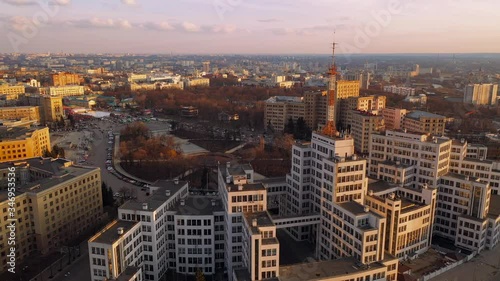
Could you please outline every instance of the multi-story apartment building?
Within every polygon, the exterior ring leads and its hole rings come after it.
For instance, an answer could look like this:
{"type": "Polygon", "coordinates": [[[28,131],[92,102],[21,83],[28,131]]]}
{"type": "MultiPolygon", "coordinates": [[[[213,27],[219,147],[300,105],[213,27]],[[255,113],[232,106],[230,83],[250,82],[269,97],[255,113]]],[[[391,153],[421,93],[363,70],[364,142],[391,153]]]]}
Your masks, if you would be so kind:
{"type": "Polygon", "coordinates": [[[283,131],[287,123],[290,118],[295,122],[298,118],[303,118],[307,115],[306,112],[306,105],[303,101],[303,98],[299,97],[275,96],[270,98],[265,101],[264,118],[264,126],[268,126],[271,125],[274,130],[279,131],[283,131]]]}
{"type": "Polygon", "coordinates": [[[313,91],[304,93],[303,101],[306,105],[304,116],[305,121],[308,127],[313,130],[318,129],[319,126],[325,124],[326,120],[327,104],[327,91],[321,91],[311,92],[313,91]]]}
{"type": "Polygon", "coordinates": [[[427,133],[435,135],[443,135],[445,128],[446,118],[447,117],[427,112],[419,111],[412,111],[404,116],[402,123],[402,128],[414,132],[423,133],[427,133]]]}
{"type": "MultiPolygon", "coordinates": [[[[89,249],[90,272],[93,280],[106,280],[119,277],[125,273],[128,267],[138,267],[143,270],[139,273],[145,278],[142,280],[160,280],[165,274],[171,261],[171,269],[176,267],[175,255],[176,251],[175,226],[176,221],[174,220],[175,208],[181,200],[188,196],[188,183],[181,181],[158,181],[151,186],[152,195],[143,202],[128,201],[118,209],[118,220],[113,222],[91,238],[88,245],[89,249]],[[93,248],[100,249],[94,253],[93,248]]],[[[189,242],[194,246],[193,241],[189,242]]]]}
{"type": "Polygon", "coordinates": [[[57,97],[35,94],[30,95],[26,95],[25,98],[27,102],[30,106],[39,106],[40,116],[41,119],[40,124],[47,125],[56,122],[60,121],[64,114],[63,110],[63,106],[62,97],[57,97]]]}
{"type": "Polygon", "coordinates": [[[412,96],[415,95],[415,90],[414,88],[406,87],[391,85],[389,86],[384,86],[382,91],[387,92],[402,95],[408,96],[412,96]]]}
{"type": "Polygon", "coordinates": [[[224,165],[219,165],[218,172],[219,193],[222,199],[225,215],[225,256],[227,269],[230,279],[234,278],[233,271],[237,270],[240,277],[245,271],[254,280],[260,280],[268,278],[267,276],[278,276],[279,243],[276,237],[275,227],[267,211],[267,191],[262,183],[254,183],[254,174],[253,169],[249,164],[243,165],[232,165],[228,162],[224,165]],[[268,249],[273,249],[277,251],[276,255],[268,257],[260,252],[268,249]],[[272,262],[268,267],[268,261],[272,262]]]}
{"type": "Polygon", "coordinates": [[[49,130],[47,127],[39,129],[31,129],[20,127],[0,127],[0,162],[7,162],[14,161],[36,157],[43,156],[44,152],[51,150],[49,130]]]}
{"type": "Polygon", "coordinates": [[[76,96],[80,96],[85,94],[83,86],[73,85],[68,85],[70,86],[65,86],[51,87],[44,89],[42,89],[41,93],[49,95],[53,97],[59,97],[76,96]]]}
{"type": "Polygon", "coordinates": [[[388,130],[383,133],[375,133],[371,135],[369,154],[368,174],[373,177],[396,183],[402,183],[415,188],[425,183],[432,187],[436,187],[440,177],[449,172],[449,166],[452,140],[445,138],[434,137],[428,134],[421,134],[404,131],[388,130]]]}
{"type": "Polygon", "coordinates": [[[385,108],[383,109],[382,110],[382,115],[384,119],[384,123],[387,130],[397,130],[402,128],[402,121],[404,117],[407,113],[407,109],[391,108],[385,108]]]}
{"type": "Polygon", "coordinates": [[[350,97],[346,99],[340,101],[340,118],[339,122],[343,128],[347,128],[349,120],[351,119],[351,110],[359,110],[369,112],[377,115],[381,115],[382,111],[385,107],[386,103],[386,96],[364,96],[362,97],[350,97]]]}
{"type": "MultiPolygon", "coordinates": [[[[17,262],[21,262],[35,252],[46,254],[60,250],[64,246],[70,246],[81,235],[93,229],[103,218],[100,169],[76,166],[70,161],[62,159],[38,158],[32,158],[24,161],[1,164],[1,172],[6,167],[16,167],[16,246],[16,256],[17,262]]],[[[7,220],[8,216],[9,201],[7,197],[7,190],[0,190],[0,222],[2,226],[0,234],[4,238],[8,236],[8,228],[3,227],[11,222],[7,220]]],[[[4,271],[7,265],[7,259],[6,255],[9,248],[7,239],[0,239],[0,260],[4,271]]]]}
{"type": "MultiPolygon", "coordinates": [[[[439,189],[439,194],[435,225],[435,234],[454,240],[456,245],[463,248],[480,251],[487,247],[486,238],[489,227],[488,225],[490,218],[488,218],[491,194],[491,188],[488,183],[483,182],[478,178],[450,173],[440,178],[439,189]]],[[[499,217],[495,217],[492,221],[496,221],[499,217]]]]}
{"type": "Polygon", "coordinates": [[[463,139],[459,141],[457,140],[453,140],[450,161],[450,172],[451,172],[463,175],[476,177],[481,179],[481,181],[489,183],[492,190],[492,194],[500,194],[500,162],[488,160],[485,156],[487,155],[487,147],[479,145],[469,144],[463,139]]]}
{"type": "Polygon", "coordinates": [[[21,95],[25,93],[25,86],[23,85],[15,85],[1,84],[0,87],[0,98],[6,101],[7,104],[18,99],[20,94],[21,95]]]}
{"type": "Polygon", "coordinates": [[[186,79],[184,82],[184,88],[195,87],[206,87],[210,86],[210,79],[208,78],[192,78],[190,79],[186,79]]]}
{"type": "Polygon", "coordinates": [[[16,120],[25,118],[28,120],[32,120],[38,122],[40,122],[41,117],[40,116],[39,106],[18,106],[14,107],[0,107],[0,120],[16,120]]]}
{"type": "Polygon", "coordinates": [[[432,231],[437,199],[437,189],[429,187],[425,184],[417,188],[413,188],[389,183],[383,181],[379,181],[368,185],[368,193],[365,198],[366,205],[374,212],[382,216],[386,217],[387,220],[385,238],[386,236],[385,250],[392,255],[398,258],[404,258],[427,251],[431,244],[432,231]]]}
{"type": "Polygon", "coordinates": [[[52,74],[51,77],[52,86],[58,87],[62,86],[73,85],[80,85],[81,81],[83,80],[81,76],[77,74],[65,72],[60,72],[58,73],[52,74]]]}
{"type": "Polygon", "coordinates": [[[385,129],[383,117],[366,111],[354,110],[350,110],[350,118],[347,123],[348,127],[354,140],[355,151],[361,154],[368,154],[370,137],[371,133],[380,132],[385,129]]]}
{"type": "Polygon", "coordinates": [[[479,105],[496,105],[498,101],[497,95],[498,93],[498,84],[470,84],[465,87],[464,92],[464,103],[474,104],[479,105]]]}
{"type": "MultiPolygon", "coordinates": [[[[372,135],[371,142],[369,173],[373,176],[386,181],[402,184],[406,187],[413,188],[427,184],[431,188],[438,188],[438,194],[434,230],[434,234],[453,240],[458,247],[480,251],[494,246],[498,243],[500,206],[492,205],[491,197],[498,193],[500,181],[500,163],[479,158],[479,154],[487,154],[484,149],[478,149],[474,146],[469,146],[465,140],[458,141],[440,137],[433,137],[428,134],[404,133],[391,131],[387,131],[385,135],[372,135]],[[490,205],[493,211],[490,212],[490,205]]],[[[499,204],[500,201],[496,200],[493,204],[499,204]]]]}

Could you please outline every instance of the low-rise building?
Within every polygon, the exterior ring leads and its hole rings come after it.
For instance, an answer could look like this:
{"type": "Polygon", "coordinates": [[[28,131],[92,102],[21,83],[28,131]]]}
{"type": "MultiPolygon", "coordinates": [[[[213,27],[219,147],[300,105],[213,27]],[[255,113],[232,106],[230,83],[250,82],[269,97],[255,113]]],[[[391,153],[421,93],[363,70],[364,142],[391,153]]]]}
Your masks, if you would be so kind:
{"type": "Polygon", "coordinates": [[[402,125],[403,129],[407,129],[409,131],[421,133],[427,133],[435,135],[443,135],[444,133],[446,121],[446,117],[440,115],[422,111],[413,111],[406,114],[402,121],[402,125]]]}
{"type": "Polygon", "coordinates": [[[50,151],[51,149],[49,130],[47,127],[39,129],[34,129],[19,127],[0,127],[0,162],[8,162],[43,156],[45,151],[50,151]]]}
{"type": "Polygon", "coordinates": [[[32,120],[38,122],[40,122],[41,117],[40,116],[40,111],[39,106],[17,106],[13,107],[0,107],[0,119],[5,120],[17,120],[25,118],[28,120],[32,120]]]}

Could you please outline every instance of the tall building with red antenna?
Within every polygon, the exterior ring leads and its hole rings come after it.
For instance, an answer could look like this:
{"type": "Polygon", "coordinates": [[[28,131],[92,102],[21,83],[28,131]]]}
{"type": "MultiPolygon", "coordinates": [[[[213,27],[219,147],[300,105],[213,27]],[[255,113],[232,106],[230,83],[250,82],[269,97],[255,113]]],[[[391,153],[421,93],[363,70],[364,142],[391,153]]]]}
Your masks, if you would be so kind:
{"type": "Polygon", "coordinates": [[[335,90],[336,92],[336,80],[337,72],[335,62],[335,47],[337,43],[333,42],[332,45],[332,62],[331,66],[329,70],[330,79],[328,89],[327,112],[327,118],[326,123],[322,130],[323,134],[334,138],[337,134],[335,115],[336,115],[335,109],[336,95],[335,90]]]}

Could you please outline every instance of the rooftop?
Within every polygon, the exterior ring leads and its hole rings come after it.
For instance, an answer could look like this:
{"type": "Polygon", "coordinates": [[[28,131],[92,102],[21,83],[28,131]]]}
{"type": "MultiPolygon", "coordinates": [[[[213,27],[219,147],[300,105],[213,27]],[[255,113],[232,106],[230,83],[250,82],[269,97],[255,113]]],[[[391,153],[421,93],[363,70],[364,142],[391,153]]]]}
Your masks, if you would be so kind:
{"type": "Polygon", "coordinates": [[[187,186],[187,181],[180,181],[176,182],[171,180],[158,180],[151,185],[151,188],[154,190],[151,196],[142,201],[128,201],[119,207],[122,209],[133,210],[143,210],[143,203],[148,203],[148,210],[151,211],[155,210],[167,201],[167,199],[173,196],[183,188],[187,186]],[[169,190],[170,195],[166,196],[169,190]]]}
{"type": "Polygon", "coordinates": [[[294,265],[280,267],[279,275],[279,280],[283,281],[308,280],[326,280],[333,277],[339,277],[370,270],[383,268],[384,266],[379,263],[373,263],[368,266],[360,264],[355,258],[345,258],[344,259],[340,259],[324,261],[318,261],[307,263],[302,263],[294,265]]]}
{"type": "Polygon", "coordinates": [[[0,142],[4,141],[19,140],[23,140],[31,136],[35,131],[45,129],[43,128],[35,128],[37,129],[32,128],[16,127],[8,127],[0,126],[0,142]]]}
{"type": "Polygon", "coordinates": [[[339,203],[338,206],[339,206],[356,216],[360,216],[366,214],[370,214],[376,217],[382,218],[381,216],[371,211],[366,212],[365,210],[365,206],[355,201],[348,201],[350,202],[339,203]]]}
{"type": "Polygon", "coordinates": [[[115,280],[118,281],[128,281],[136,274],[137,274],[140,269],[139,267],[128,266],[115,280]]]}
{"type": "Polygon", "coordinates": [[[380,181],[373,182],[368,184],[368,191],[372,190],[374,193],[378,193],[393,189],[399,187],[396,184],[385,181],[379,180],[380,181]]]}
{"type": "Polygon", "coordinates": [[[115,220],[106,226],[101,232],[97,234],[88,241],[91,242],[108,244],[112,244],[118,240],[122,235],[118,234],[118,228],[123,228],[123,233],[127,232],[140,222],[135,221],[131,221],[115,220]]]}
{"type": "Polygon", "coordinates": [[[420,111],[416,110],[418,111],[413,111],[407,114],[406,117],[407,118],[415,119],[418,120],[421,118],[446,118],[446,117],[441,115],[430,113],[431,112],[420,111]]]}
{"type": "Polygon", "coordinates": [[[302,103],[302,97],[283,96],[274,96],[264,101],[267,103],[287,102],[290,103],[302,103]]]}
{"type": "Polygon", "coordinates": [[[275,226],[268,212],[266,211],[262,211],[260,212],[246,213],[245,212],[244,217],[251,229],[253,234],[258,234],[259,232],[258,227],[270,227],[275,226]],[[257,224],[255,228],[252,224],[255,220],[257,224]]]}
{"type": "Polygon", "coordinates": [[[488,216],[496,218],[496,217],[500,216],[500,195],[494,195],[492,194],[490,198],[490,200],[489,211],[488,216]]]}
{"type": "Polygon", "coordinates": [[[215,212],[220,212],[224,211],[221,200],[219,198],[204,196],[190,196],[188,197],[177,202],[173,210],[177,210],[177,215],[211,215],[215,212]],[[182,200],[184,201],[184,205],[181,204],[182,200]]]}

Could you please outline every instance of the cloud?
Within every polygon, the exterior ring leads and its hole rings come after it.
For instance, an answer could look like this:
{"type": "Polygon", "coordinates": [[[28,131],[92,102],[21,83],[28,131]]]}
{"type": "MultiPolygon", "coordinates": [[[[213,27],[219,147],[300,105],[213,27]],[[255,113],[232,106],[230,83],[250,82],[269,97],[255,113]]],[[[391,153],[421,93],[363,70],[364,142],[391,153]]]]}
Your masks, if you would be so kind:
{"type": "MultiPolygon", "coordinates": [[[[0,0],[0,2],[16,6],[27,6],[40,5],[40,1],[38,0],[0,0]]],[[[71,0],[53,0],[48,2],[51,5],[56,5],[63,6],[71,4],[71,0]]]]}
{"type": "Polygon", "coordinates": [[[232,33],[236,31],[237,30],[236,26],[232,25],[215,25],[217,26],[212,26],[209,31],[213,32],[214,33],[232,33]]]}
{"type": "Polygon", "coordinates": [[[197,32],[201,31],[201,27],[193,23],[189,22],[183,22],[181,25],[184,30],[188,32],[197,32]]]}
{"type": "Polygon", "coordinates": [[[259,19],[256,21],[263,23],[279,22],[282,20],[275,18],[270,18],[268,19],[259,19]]]}
{"type": "Polygon", "coordinates": [[[160,31],[170,31],[175,29],[175,27],[171,24],[167,22],[164,21],[159,23],[149,22],[142,24],[139,25],[139,27],[153,30],[160,31]]]}
{"type": "Polygon", "coordinates": [[[121,0],[122,3],[129,6],[132,6],[137,4],[136,0],[121,0]]]}
{"type": "Polygon", "coordinates": [[[8,25],[12,30],[17,31],[21,31],[25,30],[28,26],[32,25],[31,20],[23,16],[13,16],[15,17],[11,17],[8,21],[8,25]]]}
{"type": "Polygon", "coordinates": [[[116,28],[127,29],[132,28],[132,24],[127,20],[117,19],[119,20],[109,19],[103,19],[95,17],[94,18],[71,21],[66,22],[66,23],[75,27],[84,28],[116,28]]]}
{"type": "Polygon", "coordinates": [[[334,29],[335,30],[342,29],[346,26],[342,25],[338,25],[334,26],[330,25],[315,25],[317,26],[313,26],[301,28],[275,28],[270,30],[273,34],[282,36],[285,35],[297,35],[304,36],[315,35],[319,33],[331,32],[333,34],[334,29]]]}

